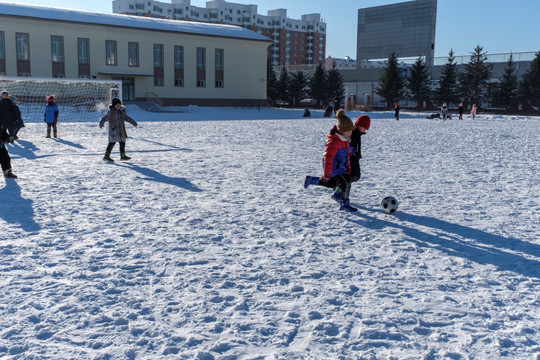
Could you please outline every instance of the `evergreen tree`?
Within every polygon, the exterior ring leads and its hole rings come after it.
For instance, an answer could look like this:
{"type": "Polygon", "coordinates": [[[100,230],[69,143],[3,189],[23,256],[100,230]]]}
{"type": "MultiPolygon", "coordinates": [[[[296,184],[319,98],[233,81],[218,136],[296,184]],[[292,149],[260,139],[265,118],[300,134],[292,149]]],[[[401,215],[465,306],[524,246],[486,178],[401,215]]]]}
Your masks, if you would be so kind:
{"type": "Polygon", "coordinates": [[[379,83],[375,91],[380,96],[384,99],[388,107],[392,108],[394,102],[400,101],[404,97],[405,80],[398,66],[397,57],[395,53],[392,53],[383,69],[379,83]]]}
{"type": "Polygon", "coordinates": [[[274,104],[278,97],[278,80],[275,72],[272,65],[271,65],[270,61],[267,61],[267,98],[271,100],[274,104]]]}
{"type": "Polygon", "coordinates": [[[520,86],[520,94],[523,101],[527,102],[536,107],[540,107],[540,52],[537,52],[534,59],[531,64],[528,70],[523,74],[522,79],[520,86]]]}
{"type": "Polygon", "coordinates": [[[492,70],[492,65],[487,63],[487,56],[482,47],[481,46],[477,46],[471,56],[469,62],[464,67],[465,72],[460,77],[460,88],[468,100],[470,100],[471,104],[480,104],[485,97],[487,88],[487,81],[491,78],[492,70]]]}
{"type": "Polygon", "coordinates": [[[326,88],[326,84],[327,74],[321,62],[317,66],[315,71],[309,82],[309,87],[308,92],[311,97],[317,101],[317,105],[321,105],[322,102],[328,101],[328,96],[326,88]]]}
{"type": "Polygon", "coordinates": [[[504,72],[503,77],[500,83],[496,85],[493,91],[492,103],[496,106],[500,106],[506,109],[512,106],[517,105],[518,99],[518,78],[516,72],[515,63],[511,54],[507,62],[507,65],[504,72]]]}
{"type": "Polygon", "coordinates": [[[417,102],[417,106],[419,110],[423,110],[423,102],[428,99],[430,95],[430,76],[429,69],[424,60],[420,56],[411,68],[410,73],[407,79],[407,87],[409,91],[410,96],[409,98],[417,102]]]}
{"type": "Polygon", "coordinates": [[[454,51],[450,50],[447,62],[441,69],[441,77],[439,82],[439,86],[434,92],[434,99],[438,104],[447,103],[456,103],[460,102],[460,98],[458,94],[458,86],[457,82],[458,76],[457,63],[455,62],[454,51]]]}
{"type": "Polygon", "coordinates": [[[293,74],[292,74],[289,85],[289,95],[293,102],[293,105],[298,105],[302,99],[306,97],[306,88],[309,78],[301,71],[299,71],[293,74]]]}
{"type": "Polygon", "coordinates": [[[341,99],[345,96],[344,80],[342,76],[337,69],[335,60],[332,64],[332,69],[328,70],[327,81],[327,87],[328,95],[329,99],[334,99],[336,98],[341,99]]]}
{"type": "Polygon", "coordinates": [[[289,101],[289,81],[290,83],[288,71],[285,66],[281,70],[277,85],[277,95],[278,99],[286,103],[290,102],[289,101]]]}

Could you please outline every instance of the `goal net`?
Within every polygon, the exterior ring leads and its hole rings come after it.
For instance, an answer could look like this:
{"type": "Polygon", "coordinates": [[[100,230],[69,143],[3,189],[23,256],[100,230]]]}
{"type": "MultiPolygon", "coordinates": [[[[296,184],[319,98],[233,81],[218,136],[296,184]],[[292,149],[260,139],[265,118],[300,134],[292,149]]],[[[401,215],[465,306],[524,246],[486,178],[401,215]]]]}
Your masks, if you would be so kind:
{"type": "Polygon", "coordinates": [[[122,81],[104,80],[72,79],[52,79],[38,78],[4,77],[0,76],[0,91],[7,91],[9,95],[17,98],[23,121],[28,122],[42,122],[47,103],[46,98],[50,95],[54,95],[56,103],[59,109],[59,122],[83,122],[98,121],[106,112],[113,97],[121,98],[122,81]]]}

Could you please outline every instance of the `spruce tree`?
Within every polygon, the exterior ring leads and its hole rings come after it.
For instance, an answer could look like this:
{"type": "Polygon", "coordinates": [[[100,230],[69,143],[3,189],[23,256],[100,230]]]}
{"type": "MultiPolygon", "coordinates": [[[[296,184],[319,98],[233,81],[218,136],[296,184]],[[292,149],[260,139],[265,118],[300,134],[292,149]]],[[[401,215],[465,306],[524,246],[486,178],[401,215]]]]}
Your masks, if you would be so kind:
{"type": "Polygon", "coordinates": [[[345,96],[344,80],[342,76],[337,69],[335,60],[332,64],[332,69],[328,70],[327,81],[327,86],[328,96],[331,100],[336,98],[341,99],[345,96]]]}
{"type": "Polygon", "coordinates": [[[491,78],[492,70],[492,65],[487,63],[487,57],[486,53],[481,46],[477,46],[471,56],[469,62],[464,67],[465,72],[460,77],[460,88],[466,95],[468,100],[470,100],[471,104],[479,104],[484,100],[486,96],[488,80],[491,78]]]}
{"type": "Polygon", "coordinates": [[[277,89],[277,93],[278,99],[286,103],[290,102],[289,101],[289,75],[287,70],[285,66],[281,69],[280,75],[278,80],[277,89]]]}
{"type": "Polygon", "coordinates": [[[522,79],[520,86],[520,90],[521,99],[526,102],[536,107],[540,107],[540,52],[537,52],[534,59],[531,64],[528,70],[523,74],[522,79]]]}
{"type": "Polygon", "coordinates": [[[267,98],[271,100],[273,104],[278,98],[278,89],[277,91],[278,84],[278,80],[275,72],[272,65],[271,65],[270,61],[267,61],[267,98]]]}
{"type": "Polygon", "coordinates": [[[321,62],[317,66],[315,71],[309,82],[309,88],[308,92],[311,97],[317,101],[317,105],[321,106],[321,103],[330,100],[326,88],[326,84],[327,74],[321,62]]]}
{"type": "Polygon", "coordinates": [[[439,86],[434,92],[434,99],[438,105],[444,103],[456,103],[460,102],[460,98],[458,94],[458,83],[457,85],[458,76],[457,63],[455,62],[454,51],[450,50],[447,62],[441,69],[441,77],[439,82],[439,86]]]}
{"type": "Polygon", "coordinates": [[[507,62],[503,76],[500,83],[496,85],[493,94],[492,102],[495,106],[499,106],[503,107],[507,109],[512,106],[517,105],[518,97],[518,78],[516,72],[515,63],[511,54],[507,62]]]}
{"type": "Polygon", "coordinates": [[[291,75],[289,86],[289,95],[293,102],[293,105],[298,105],[303,98],[305,97],[306,93],[306,87],[308,82],[308,78],[306,76],[301,70],[291,75]]]}
{"type": "Polygon", "coordinates": [[[400,101],[404,95],[405,80],[403,75],[398,66],[397,57],[395,53],[392,53],[383,69],[378,85],[375,91],[378,95],[382,97],[387,104],[387,108],[392,108],[394,102],[400,101]]]}
{"type": "Polygon", "coordinates": [[[424,60],[420,56],[411,68],[410,73],[407,79],[407,87],[409,91],[409,98],[417,103],[417,108],[422,111],[423,108],[423,102],[429,98],[431,88],[430,87],[430,76],[429,69],[424,60]]]}

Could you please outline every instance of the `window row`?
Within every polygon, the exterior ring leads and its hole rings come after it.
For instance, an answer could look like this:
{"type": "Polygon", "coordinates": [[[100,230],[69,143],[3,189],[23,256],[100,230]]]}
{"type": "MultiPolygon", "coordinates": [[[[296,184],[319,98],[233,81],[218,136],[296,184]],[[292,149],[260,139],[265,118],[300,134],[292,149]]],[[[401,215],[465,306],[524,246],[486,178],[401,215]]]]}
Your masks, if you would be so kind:
{"type": "MultiPolygon", "coordinates": [[[[30,76],[30,38],[28,33],[16,33],[16,46],[17,76],[30,76]]],[[[51,35],[51,44],[52,78],[65,78],[64,36],[51,35]]],[[[90,38],[77,38],[77,45],[78,73],[79,78],[90,78],[90,38]]],[[[164,86],[164,44],[153,44],[154,86],[164,86]]],[[[179,87],[184,86],[184,46],[175,45],[173,49],[174,86],[179,87]]],[[[196,87],[206,87],[206,48],[198,47],[196,51],[196,87]]],[[[215,88],[224,88],[224,49],[215,49],[215,88]]],[[[105,40],[105,66],[118,66],[118,48],[116,40],[105,40]]],[[[140,63],[138,42],[128,42],[128,67],[139,67],[140,63]]],[[[6,75],[5,60],[6,55],[5,46],[5,37],[4,32],[0,30],[0,75],[6,75]]]]}

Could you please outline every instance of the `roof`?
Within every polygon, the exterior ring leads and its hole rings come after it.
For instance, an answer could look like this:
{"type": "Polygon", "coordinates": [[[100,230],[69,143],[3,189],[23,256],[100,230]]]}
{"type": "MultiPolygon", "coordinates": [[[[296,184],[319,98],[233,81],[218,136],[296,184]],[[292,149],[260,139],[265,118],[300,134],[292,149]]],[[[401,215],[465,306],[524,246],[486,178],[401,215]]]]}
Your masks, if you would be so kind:
{"type": "Polygon", "coordinates": [[[206,23],[177,20],[160,19],[118,14],[94,12],[88,11],[67,9],[45,6],[0,2],[0,16],[9,16],[49,20],[83,23],[93,25],[103,25],[115,27],[123,27],[190,34],[254,40],[259,41],[270,41],[270,39],[254,31],[239,26],[220,24],[206,23]]]}

